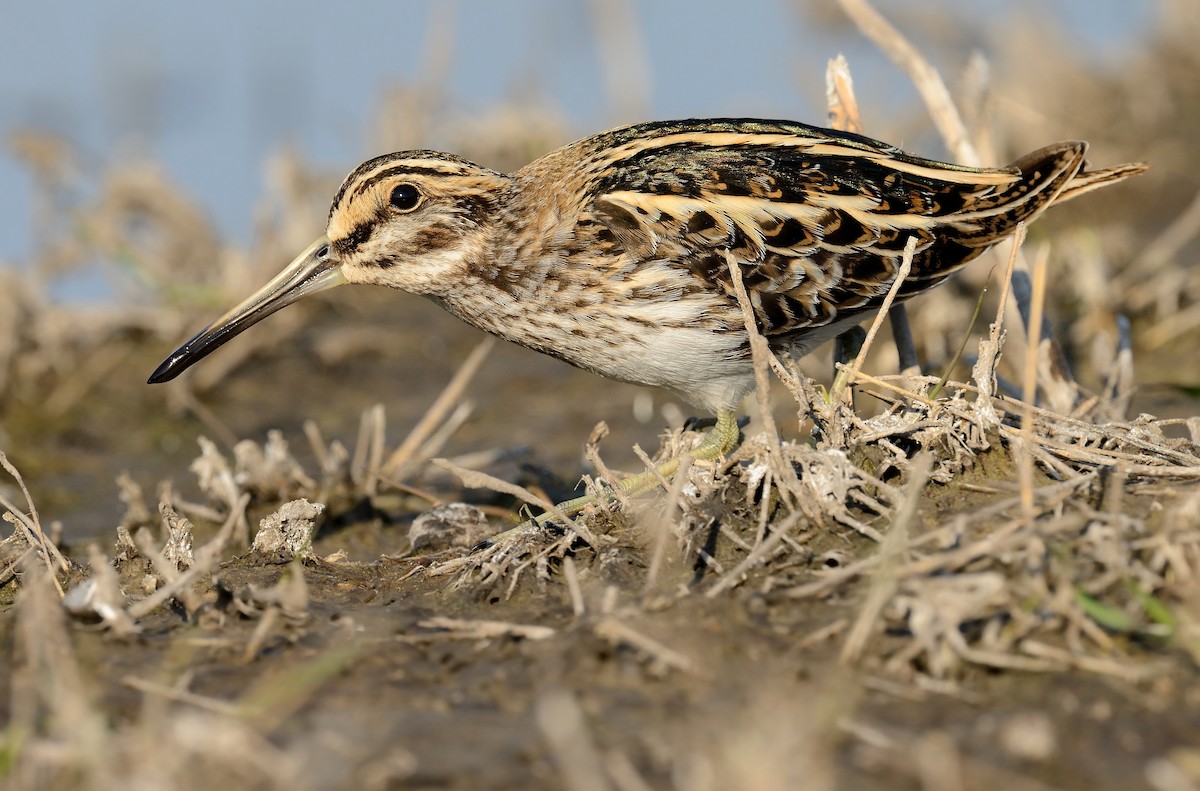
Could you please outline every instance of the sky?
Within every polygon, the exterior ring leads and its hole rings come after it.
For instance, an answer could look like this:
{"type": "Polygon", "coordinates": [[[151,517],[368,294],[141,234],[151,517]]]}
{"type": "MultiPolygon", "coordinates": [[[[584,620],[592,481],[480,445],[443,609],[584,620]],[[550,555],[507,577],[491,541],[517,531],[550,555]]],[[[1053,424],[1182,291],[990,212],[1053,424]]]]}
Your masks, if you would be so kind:
{"type": "MultiPolygon", "coordinates": [[[[35,3],[9,1],[6,10],[5,47],[0,48],[0,138],[19,130],[49,131],[71,143],[85,172],[94,175],[140,159],[154,159],[198,203],[223,235],[235,241],[249,240],[253,206],[263,190],[265,158],[287,145],[297,148],[309,161],[342,173],[374,153],[368,144],[380,98],[389,84],[421,81],[435,64],[444,64],[444,98],[461,114],[481,113],[517,98],[538,100],[556,109],[579,137],[610,125],[614,112],[597,43],[595,14],[632,10],[619,45],[628,49],[627,65],[645,62],[648,79],[623,95],[643,105],[641,120],[728,115],[758,115],[821,123],[824,64],[840,51],[850,56],[858,87],[880,83],[882,98],[910,89],[875,50],[839,19],[833,0],[651,0],[612,4],[606,0],[505,0],[328,2],[324,0],[213,0],[188,4],[158,0],[41,0],[35,3]]],[[[955,43],[987,49],[987,26],[1016,9],[1041,15],[1064,31],[1065,43],[1101,58],[1122,52],[1154,25],[1155,0],[877,0],[877,6],[903,27],[906,12],[930,8],[979,20],[979,40],[955,43]]],[[[0,160],[0,265],[19,265],[33,254],[31,174],[5,147],[0,160]]],[[[904,28],[919,41],[923,31],[904,28]]]]}

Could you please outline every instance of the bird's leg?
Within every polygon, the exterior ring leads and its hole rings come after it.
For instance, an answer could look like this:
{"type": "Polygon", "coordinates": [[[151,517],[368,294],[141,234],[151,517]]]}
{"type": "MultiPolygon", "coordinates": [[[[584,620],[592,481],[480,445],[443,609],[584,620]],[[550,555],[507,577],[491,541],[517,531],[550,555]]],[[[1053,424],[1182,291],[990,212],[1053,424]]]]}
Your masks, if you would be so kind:
{"type": "MultiPolygon", "coordinates": [[[[736,447],[740,434],[735,412],[731,410],[720,410],[717,414],[715,424],[697,447],[689,453],[694,460],[713,461],[721,458],[736,447]]],[[[680,458],[676,457],[666,461],[654,468],[617,482],[616,489],[625,496],[635,497],[657,487],[662,479],[671,477],[679,470],[680,458]]],[[[596,496],[587,495],[558,503],[558,510],[567,516],[576,513],[597,500],[596,496]]],[[[547,512],[530,521],[539,526],[553,519],[555,514],[547,512]]]]}
{"type": "Polygon", "coordinates": [[[833,374],[835,378],[840,374],[838,364],[848,364],[855,360],[865,341],[867,333],[860,325],[854,325],[836,336],[833,348],[833,374]]]}
{"type": "Polygon", "coordinates": [[[913,340],[911,328],[904,303],[899,303],[892,306],[888,314],[899,359],[899,367],[902,374],[907,375],[920,375],[920,363],[913,340]]]}

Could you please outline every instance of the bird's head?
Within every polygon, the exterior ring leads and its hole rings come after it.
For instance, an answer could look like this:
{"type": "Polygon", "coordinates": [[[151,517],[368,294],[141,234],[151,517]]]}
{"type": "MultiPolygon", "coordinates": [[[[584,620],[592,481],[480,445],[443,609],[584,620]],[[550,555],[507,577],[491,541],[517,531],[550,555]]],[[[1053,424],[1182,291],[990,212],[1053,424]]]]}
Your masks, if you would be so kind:
{"type": "Polygon", "coordinates": [[[408,151],[378,157],[362,164],[344,180],[332,203],[325,235],[313,242],[265,286],[193,337],[167,358],[150,377],[151,384],[170,380],[225,342],[267,316],[305,296],[347,283],[375,284],[435,297],[461,282],[471,262],[487,253],[498,208],[511,187],[510,178],[452,155],[429,151],[408,151]]]}

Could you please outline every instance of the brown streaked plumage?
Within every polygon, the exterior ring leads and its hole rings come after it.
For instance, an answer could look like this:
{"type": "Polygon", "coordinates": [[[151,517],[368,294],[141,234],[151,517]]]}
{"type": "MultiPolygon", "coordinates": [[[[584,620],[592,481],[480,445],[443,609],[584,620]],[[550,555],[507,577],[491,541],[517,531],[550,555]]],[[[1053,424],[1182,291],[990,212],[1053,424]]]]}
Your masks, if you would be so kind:
{"type": "Polygon", "coordinates": [[[918,158],[866,137],[782,121],[721,119],[648,123],[615,129],[567,145],[507,176],[452,155],[429,151],[404,151],[366,161],[348,176],[334,198],[325,235],[266,287],[182,346],[151,375],[151,383],[171,379],[236,333],[302,296],[346,282],[384,285],[428,296],[471,325],[610,378],[667,388],[689,402],[719,414],[723,434],[704,446],[709,456],[721,455],[737,439],[731,413],[754,385],[746,332],[727,268],[730,253],[739,264],[759,328],[777,353],[800,356],[879,307],[896,274],[907,240],[917,238],[913,267],[898,296],[906,298],[931,288],[1051,205],[1145,170],[1141,163],[1085,172],[1085,142],[1061,142],[1036,151],[999,170],[970,168],[918,158]]]}

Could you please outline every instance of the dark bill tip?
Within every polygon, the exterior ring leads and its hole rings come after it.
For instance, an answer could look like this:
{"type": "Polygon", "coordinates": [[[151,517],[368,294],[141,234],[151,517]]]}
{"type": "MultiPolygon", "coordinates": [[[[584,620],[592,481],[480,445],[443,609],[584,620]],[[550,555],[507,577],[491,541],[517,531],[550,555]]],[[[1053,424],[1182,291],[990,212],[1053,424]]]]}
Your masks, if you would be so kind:
{"type": "Polygon", "coordinates": [[[169,381],[175,378],[184,370],[184,366],[179,364],[184,355],[177,353],[171,355],[165,360],[152,372],[147,380],[147,384],[157,384],[169,381]]]}
{"type": "Polygon", "coordinates": [[[307,248],[272,280],[257,292],[194,336],[168,356],[151,374],[146,382],[154,384],[170,381],[230,339],[269,315],[305,296],[343,284],[346,280],[326,238],[322,237],[307,248]]]}
{"type": "Polygon", "coordinates": [[[170,354],[149,376],[147,383],[154,384],[163,383],[174,379],[193,364],[209,354],[218,347],[220,343],[211,343],[195,347],[195,342],[207,334],[210,328],[206,328],[170,354]]]}

